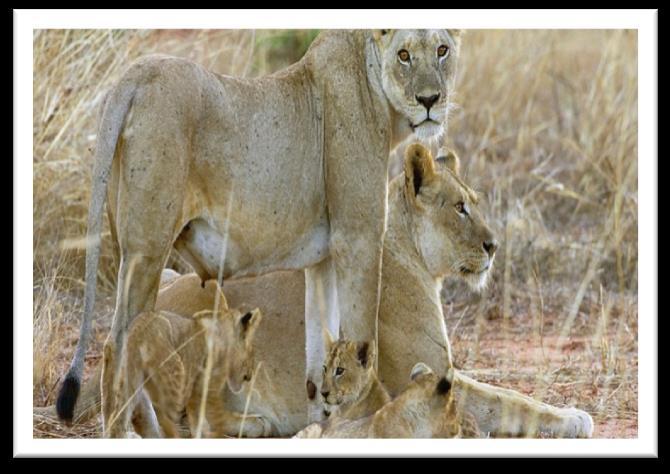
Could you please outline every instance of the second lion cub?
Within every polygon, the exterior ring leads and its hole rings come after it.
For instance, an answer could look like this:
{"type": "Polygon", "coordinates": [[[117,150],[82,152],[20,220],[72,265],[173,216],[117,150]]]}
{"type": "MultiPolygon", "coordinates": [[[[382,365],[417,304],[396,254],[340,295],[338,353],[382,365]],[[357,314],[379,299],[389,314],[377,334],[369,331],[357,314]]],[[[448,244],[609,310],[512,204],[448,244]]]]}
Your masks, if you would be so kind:
{"type": "MultiPolygon", "coordinates": [[[[126,387],[121,387],[108,396],[110,406],[102,408],[106,426],[110,426],[111,437],[124,437],[129,435],[135,409],[149,398],[164,436],[173,438],[180,436],[176,425],[185,409],[192,436],[196,433],[204,390],[208,390],[204,399],[204,416],[214,437],[229,436],[231,417],[240,416],[225,411],[222,390],[227,382],[233,391],[239,391],[244,381],[250,380],[253,372],[253,337],[262,315],[258,309],[244,313],[234,309],[228,309],[224,299],[218,312],[202,311],[189,318],[166,311],[153,311],[140,314],[133,322],[129,331],[126,387]]],[[[145,418],[148,410],[139,408],[136,412],[142,412],[145,418]]],[[[246,419],[247,425],[258,420],[246,419]]]]}

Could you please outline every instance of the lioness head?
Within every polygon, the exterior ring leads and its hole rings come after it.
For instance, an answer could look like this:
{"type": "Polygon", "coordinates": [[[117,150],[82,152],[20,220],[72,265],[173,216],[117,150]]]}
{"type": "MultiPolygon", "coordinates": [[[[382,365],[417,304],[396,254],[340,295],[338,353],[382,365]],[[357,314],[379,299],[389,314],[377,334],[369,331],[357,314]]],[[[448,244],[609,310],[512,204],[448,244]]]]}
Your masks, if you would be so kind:
{"type": "Polygon", "coordinates": [[[438,136],[443,132],[443,125],[446,120],[450,94],[454,86],[456,61],[460,44],[460,30],[375,30],[374,37],[380,57],[383,90],[394,109],[406,120],[406,124],[420,140],[438,136]]]}
{"type": "Polygon", "coordinates": [[[245,312],[234,309],[223,309],[217,312],[217,318],[212,311],[202,311],[194,316],[201,325],[205,328],[209,335],[208,342],[212,344],[214,370],[226,370],[228,383],[231,390],[236,393],[240,391],[243,383],[251,380],[254,368],[254,354],[253,341],[256,330],[262,318],[261,311],[257,308],[251,311],[245,312]]]}
{"type": "Polygon", "coordinates": [[[492,265],[498,244],[478,208],[478,195],[464,183],[459,176],[459,161],[457,156],[452,152],[436,163],[433,159],[429,150],[418,144],[413,144],[407,148],[405,156],[405,194],[406,200],[411,209],[410,213],[416,245],[430,274],[436,278],[442,278],[448,275],[458,276],[466,280],[470,286],[476,289],[483,286],[492,265]]]}
{"type": "Polygon", "coordinates": [[[321,392],[325,405],[325,409],[328,415],[341,405],[357,401],[360,397],[362,392],[371,382],[374,375],[375,345],[374,341],[356,342],[344,340],[334,341],[327,341],[328,350],[323,371],[323,380],[321,388],[321,392]]]}

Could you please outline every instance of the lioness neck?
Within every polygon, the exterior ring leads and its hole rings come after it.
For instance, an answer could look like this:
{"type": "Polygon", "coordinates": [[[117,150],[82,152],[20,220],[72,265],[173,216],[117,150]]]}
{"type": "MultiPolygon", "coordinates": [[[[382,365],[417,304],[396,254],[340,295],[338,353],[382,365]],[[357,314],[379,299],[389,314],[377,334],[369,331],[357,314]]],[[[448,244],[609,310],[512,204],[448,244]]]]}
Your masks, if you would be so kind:
{"type": "Polygon", "coordinates": [[[446,371],[451,364],[451,355],[440,297],[441,281],[430,274],[413,238],[409,209],[405,201],[401,182],[395,181],[389,190],[389,202],[388,225],[384,243],[378,328],[379,334],[379,352],[384,354],[384,364],[380,364],[379,371],[380,380],[392,395],[397,394],[406,386],[408,376],[415,362],[424,362],[437,372],[446,371]],[[411,346],[399,342],[413,340],[411,346]]]}

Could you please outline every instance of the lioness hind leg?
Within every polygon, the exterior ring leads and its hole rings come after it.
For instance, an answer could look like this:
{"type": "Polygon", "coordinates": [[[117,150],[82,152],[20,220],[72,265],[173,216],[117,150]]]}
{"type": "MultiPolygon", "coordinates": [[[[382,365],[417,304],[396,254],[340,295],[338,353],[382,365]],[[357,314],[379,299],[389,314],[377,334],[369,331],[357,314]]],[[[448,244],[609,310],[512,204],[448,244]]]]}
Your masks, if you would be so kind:
{"type": "Polygon", "coordinates": [[[559,408],[538,401],[515,391],[493,386],[474,380],[456,371],[456,381],[454,385],[454,394],[460,408],[472,414],[475,418],[480,431],[484,436],[488,434],[499,437],[533,437],[541,434],[553,437],[572,438],[590,438],[593,433],[593,421],[590,415],[584,411],[572,408],[559,408]]]}
{"type": "MultiPolygon", "coordinates": [[[[155,105],[162,102],[149,100],[156,94],[160,94],[158,87],[151,85],[134,102],[125,127],[124,138],[117,148],[120,179],[112,181],[118,186],[112,215],[120,252],[120,266],[117,281],[116,307],[110,335],[106,343],[106,356],[103,361],[103,372],[110,375],[103,378],[103,386],[101,392],[103,409],[106,405],[105,395],[121,389],[121,380],[125,377],[126,339],[129,327],[134,317],[141,312],[150,310],[154,307],[161,274],[173,243],[182,227],[184,200],[188,171],[186,163],[189,155],[187,151],[187,137],[182,133],[179,115],[172,110],[156,110],[155,105]],[[135,117],[161,116],[161,127],[153,127],[135,117]]],[[[107,434],[107,427],[103,423],[103,431],[107,434]]]]}

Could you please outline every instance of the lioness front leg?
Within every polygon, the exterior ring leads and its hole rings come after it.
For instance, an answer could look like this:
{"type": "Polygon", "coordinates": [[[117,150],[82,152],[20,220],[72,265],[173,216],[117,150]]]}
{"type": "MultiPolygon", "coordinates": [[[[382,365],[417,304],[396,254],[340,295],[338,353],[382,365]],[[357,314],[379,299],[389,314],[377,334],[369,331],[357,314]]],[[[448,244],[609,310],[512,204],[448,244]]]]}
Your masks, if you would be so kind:
{"type": "Polygon", "coordinates": [[[534,437],[541,434],[553,437],[572,438],[590,438],[593,433],[593,420],[589,414],[581,410],[573,408],[559,408],[538,401],[515,391],[494,386],[476,381],[457,371],[454,387],[454,394],[460,407],[469,412],[475,417],[479,429],[482,433],[500,437],[534,437]]]}
{"type": "Polygon", "coordinates": [[[333,261],[329,258],[305,270],[305,348],[307,357],[306,370],[306,387],[308,402],[308,418],[311,423],[324,420],[323,403],[320,394],[322,379],[322,367],[325,361],[325,352],[324,329],[328,330],[333,337],[337,338],[339,331],[339,316],[337,296],[337,280],[333,261]]]}

